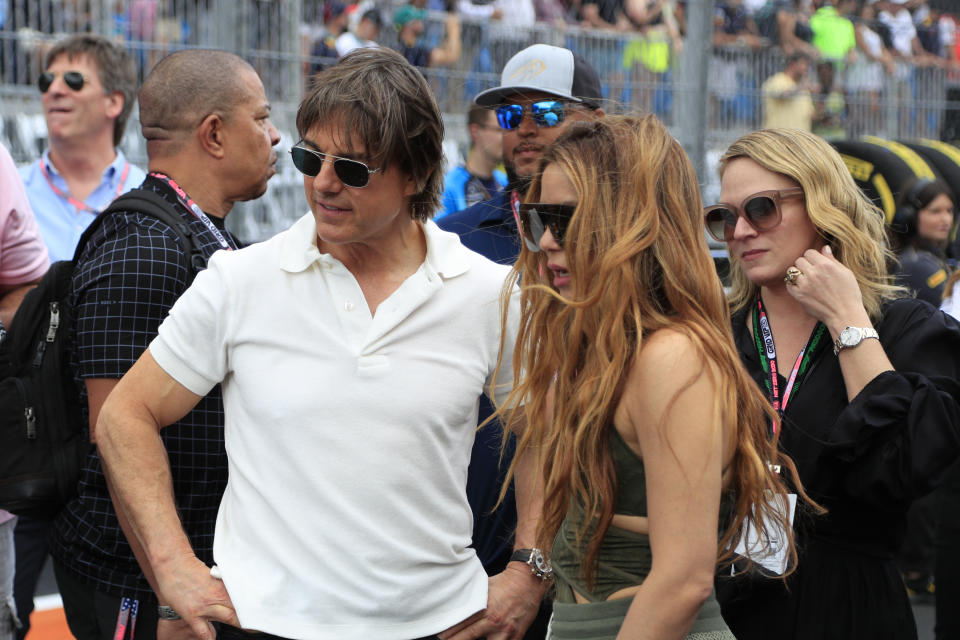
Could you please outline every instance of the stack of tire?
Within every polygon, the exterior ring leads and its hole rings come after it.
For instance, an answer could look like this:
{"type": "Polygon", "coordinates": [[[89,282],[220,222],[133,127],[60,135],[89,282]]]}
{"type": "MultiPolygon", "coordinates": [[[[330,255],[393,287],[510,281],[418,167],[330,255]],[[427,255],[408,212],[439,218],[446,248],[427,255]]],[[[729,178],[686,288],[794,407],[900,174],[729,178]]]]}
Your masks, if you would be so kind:
{"type": "MultiPolygon", "coordinates": [[[[883,211],[887,225],[893,221],[896,210],[896,204],[904,188],[921,178],[943,180],[956,194],[960,194],[960,148],[940,141],[921,139],[906,141],[893,141],[871,136],[867,136],[856,140],[839,140],[830,142],[840,154],[857,184],[872,201],[883,211]]],[[[960,258],[960,242],[956,237],[956,225],[948,254],[955,259],[960,258]]]]}

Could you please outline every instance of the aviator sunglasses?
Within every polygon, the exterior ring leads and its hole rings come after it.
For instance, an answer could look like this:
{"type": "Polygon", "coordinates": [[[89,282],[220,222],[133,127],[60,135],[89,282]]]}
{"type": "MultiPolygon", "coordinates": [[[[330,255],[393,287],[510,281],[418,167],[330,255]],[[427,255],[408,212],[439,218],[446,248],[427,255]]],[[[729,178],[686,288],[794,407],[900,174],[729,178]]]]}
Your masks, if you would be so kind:
{"type": "MultiPolygon", "coordinates": [[[[78,92],[83,88],[85,81],[84,75],[78,71],[67,71],[63,73],[63,79],[66,85],[73,91],[78,92]]],[[[57,74],[48,71],[40,74],[37,82],[39,90],[43,93],[47,92],[55,79],[57,74]]]]}
{"type": "Polygon", "coordinates": [[[540,251],[539,243],[546,230],[550,231],[558,245],[563,246],[564,238],[567,228],[576,209],[576,205],[536,203],[519,203],[519,220],[523,237],[528,250],[535,253],[540,251]]]}
{"type": "Polygon", "coordinates": [[[778,190],[768,190],[755,193],[749,196],[738,206],[723,204],[712,205],[704,208],[705,226],[711,237],[720,242],[726,242],[731,239],[739,217],[743,217],[751,227],[758,231],[769,230],[779,225],[782,217],[780,206],[781,201],[788,198],[804,196],[801,186],[778,190]]]}
{"type": "Polygon", "coordinates": [[[538,127],[554,127],[564,122],[566,106],[563,101],[553,100],[545,100],[532,103],[528,108],[518,104],[508,104],[500,105],[495,108],[498,124],[502,129],[511,130],[518,128],[522,123],[524,112],[527,108],[538,127]]]}
{"type": "Polygon", "coordinates": [[[313,150],[302,146],[298,143],[290,149],[293,162],[296,168],[303,174],[309,177],[316,177],[319,173],[325,160],[330,157],[333,161],[333,168],[340,181],[346,186],[356,188],[363,188],[369,183],[370,175],[379,172],[381,168],[371,169],[363,162],[313,150]]]}

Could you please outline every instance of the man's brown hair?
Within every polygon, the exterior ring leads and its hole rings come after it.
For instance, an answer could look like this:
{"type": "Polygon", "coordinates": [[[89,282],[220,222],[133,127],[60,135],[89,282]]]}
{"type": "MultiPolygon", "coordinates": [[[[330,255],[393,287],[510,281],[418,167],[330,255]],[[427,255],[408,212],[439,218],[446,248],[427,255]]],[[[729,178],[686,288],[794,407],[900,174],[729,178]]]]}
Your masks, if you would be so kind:
{"type": "Polygon", "coordinates": [[[120,92],[123,96],[123,109],[114,123],[113,143],[115,147],[121,142],[129,116],[132,110],[137,92],[137,74],[136,65],[133,58],[125,48],[104,37],[93,34],[79,34],[57,41],[45,57],[44,69],[48,69],[57,58],[65,56],[69,59],[85,56],[96,64],[100,81],[106,93],[120,92]]]}
{"type": "Polygon", "coordinates": [[[296,122],[299,135],[303,137],[318,123],[339,123],[344,141],[363,143],[372,165],[386,169],[394,164],[404,173],[413,178],[418,192],[411,197],[411,217],[422,220],[428,219],[438,206],[443,187],[443,124],[439,109],[430,89],[420,72],[395,51],[378,47],[356,49],[316,76],[313,88],[300,105],[296,122]]]}

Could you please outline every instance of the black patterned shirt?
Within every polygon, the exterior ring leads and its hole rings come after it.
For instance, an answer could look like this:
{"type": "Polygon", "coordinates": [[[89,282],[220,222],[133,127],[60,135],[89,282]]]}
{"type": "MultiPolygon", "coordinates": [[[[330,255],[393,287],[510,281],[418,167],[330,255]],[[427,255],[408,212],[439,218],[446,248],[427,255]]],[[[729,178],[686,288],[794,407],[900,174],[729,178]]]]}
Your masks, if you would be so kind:
{"type": "MultiPolygon", "coordinates": [[[[114,213],[91,238],[73,275],[71,300],[73,312],[71,359],[83,406],[87,407],[84,379],[121,378],[145,350],[173,303],[184,292],[189,274],[188,259],[176,233],[165,222],[134,211],[114,213]]],[[[55,520],[50,553],[74,576],[106,594],[146,599],[154,596],[118,523],[102,471],[100,458],[94,449],[84,465],[76,497],[68,503],[55,520]]],[[[223,439],[223,408],[220,387],[216,386],[186,417],[161,431],[171,465],[175,497],[181,520],[196,553],[202,561],[212,565],[213,532],[219,503],[227,481],[227,463],[223,439]]],[[[221,247],[214,234],[179,202],[173,190],[161,180],[148,176],[141,187],[162,195],[189,224],[207,257],[221,247]]],[[[237,244],[227,231],[221,231],[231,244],[237,244]]],[[[211,220],[222,230],[222,221],[211,216],[211,220]]]]}

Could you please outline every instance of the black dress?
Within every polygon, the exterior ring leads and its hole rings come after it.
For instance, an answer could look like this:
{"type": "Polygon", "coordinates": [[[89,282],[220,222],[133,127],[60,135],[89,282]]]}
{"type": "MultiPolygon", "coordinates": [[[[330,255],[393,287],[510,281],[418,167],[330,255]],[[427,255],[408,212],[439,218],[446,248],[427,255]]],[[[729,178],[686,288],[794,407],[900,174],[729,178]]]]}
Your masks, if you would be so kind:
{"type": "MultiPolygon", "coordinates": [[[[794,459],[806,491],[830,513],[818,517],[800,506],[794,522],[800,562],[786,589],[781,580],[752,576],[734,578],[718,576],[717,592],[725,620],[739,640],[766,639],[911,640],[917,637],[912,610],[893,559],[904,536],[906,512],[913,498],[930,491],[960,450],[960,324],[921,300],[905,299],[887,304],[876,328],[884,348],[896,371],[879,374],[849,404],[839,365],[828,340],[816,356],[808,374],[784,415],[780,447],[794,459]]],[[[736,346],[747,369],[759,386],[764,389],[764,373],[743,311],[732,318],[736,346]]]]}

